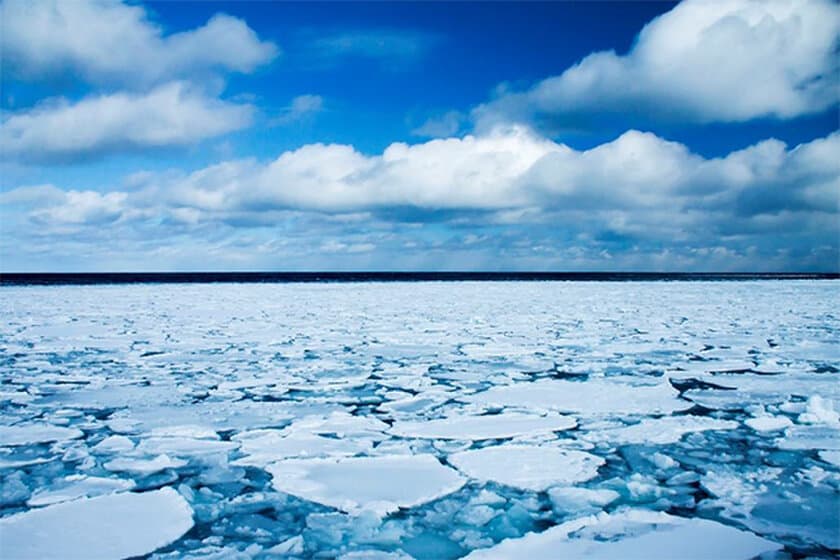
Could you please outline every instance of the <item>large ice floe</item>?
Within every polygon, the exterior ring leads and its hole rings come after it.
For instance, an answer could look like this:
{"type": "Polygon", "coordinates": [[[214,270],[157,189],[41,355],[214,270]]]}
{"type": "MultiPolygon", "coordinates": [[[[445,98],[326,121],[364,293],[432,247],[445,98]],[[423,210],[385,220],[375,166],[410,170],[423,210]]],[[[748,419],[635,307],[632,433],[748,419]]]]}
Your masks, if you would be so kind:
{"type": "Polygon", "coordinates": [[[83,498],[0,518],[0,551],[4,558],[41,560],[94,559],[125,558],[147,554],[180,538],[193,526],[192,511],[186,500],[170,488],[141,493],[122,493],[92,498],[83,498]]]}
{"type": "Polygon", "coordinates": [[[147,558],[151,560],[307,558],[453,560],[457,558],[835,559],[840,547],[840,281],[733,282],[551,282],[25,286],[0,289],[0,558],[147,558]]]}
{"type": "Polygon", "coordinates": [[[329,459],[287,460],[269,465],[267,469],[273,477],[273,486],[277,489],[290,494],[351,513],[368,511],[381,515],[423,504],[458,490],[463,486],[464,480],[458,473],[442,465],[434,456],[420,454],[329,459]]]}

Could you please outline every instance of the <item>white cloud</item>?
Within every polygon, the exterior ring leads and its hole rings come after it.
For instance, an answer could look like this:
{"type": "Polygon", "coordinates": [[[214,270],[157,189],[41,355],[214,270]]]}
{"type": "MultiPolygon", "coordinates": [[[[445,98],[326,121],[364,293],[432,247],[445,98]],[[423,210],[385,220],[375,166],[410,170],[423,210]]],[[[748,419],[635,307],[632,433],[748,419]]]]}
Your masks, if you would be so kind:
{"type": "Polygon", "coordinates": [[[311,44],[315,54],[322,59],[336,59],[348,56],[353,56],[395,61],[395,60],[410,61],[420,57],[439,40],[438,36],[428,33],[403,29],[362,29],[323,35],[313,40],[311,44]]]}
{"type": "Polygon", "coordinates": [[[430,141],[416,145],[392,144],[380,155],[366,156],[350,146],[314,144],[287,152],[265,165],[252,159],[223,162],[183,176],[144,177],[144,185],[132,191],[127,202],[135,207],[152,208],[177,221],[200,222],[237,215],[237,219],[286,210],[326,213],[381,212],[412,208],[420,212],[483,212],[488,223],[538,222],[564,213],[575,223],[633,233],[708,227],[716,220],[738,219],[743,221],[790,212],[837,215],[840,167],[834,155],[840,151],[840,132],[790,149],[778,140],[767,140],[722,158],[705,159],[678,143],[666,141],[650,133],[629,131],[613,141],[581,152],[543,138],[520,126],[496,129],[492,134],[430,141]]]}
{"type": "Polygon", "coordinates": [[[449,111],[442,115],[429,118],[422,124],[411,131],[411,135],[434,138],[449,137],[455,135],[460,129],[465,120],[465,115],[458,111],[449,111]]]}
{"type": "Polygon", "coordinates": [[[271,121],[271,124],[280,126],[294,123],[308,118],[322,111],[324,107],[324,101],[322,96],[311,94],[305,94],[293,98],[289,106],[284,109],[282,113],[271,121]]]}
{"type": "Polygon", "coordinates": [[[145,94],[124,93],[90,96],[74,104],[62,99],[45,101],[32,109],[10,115],[4,120],[0,129],[0,152],[4,157],[33,162],[66,161],[99,155],[108,152],[142,148],[155,148],[185,145],[245,127],[250,124],[254,108],[249,105],[237,105],[206,96],[182,81],[159,86],[145,94]]]}
{"type": "Polygon", "coordinates": [[[93,191],[67,191],[60,203],[36,210],[31,214],[31,218],[37,223],[48,227],[70,225],[99,225],[112,222],[120,218],[126,209],[125,205],[128,194],[121,192],[100,193],[93,191]]]}
{"type": "MultiPolygon", "coordinates": [[[[58,235],[79,246],[112,242],[103,237],[103,223],[117,237],[131,239],[144,250],[176,235],[188,246],[211,241],[237,253],[241,262],[260,262],[266,251],[292,251],[300,266],[331,265],[311,255],[322,254],[342,258],[361,255],[374,267],[400,262],[423,268],[448,257],[462,267],[467,233],[482,236],[471,248],[488,266],[500,258],[522,265],[589,268],[610,258],[610,268],[651,269],[661,265],[677,269],[751,268],[756,269],[829,269],[836,266],[840,183],[840,132],[792,148],[772,138],[722,157],[708,159],[650,133],[630,131],[610,142],[582,152],[546,139],[521,126],[495,129],[491,134],[430,141],[415,145],[393,144],[377,155],[364,155],[351,146],[314,144],[284,153],[273,161],[237,160],[219,163],[183,176],[172,172],[127,176],[125,189],[110,192],[74,191],[63,193],[51,186],[27,187],[2,193],[3,213],[16,237],[42,240],[58,235]],[[260,242],[245,242],[251,231],[260,242]],[[408,251],[403,261],[390,260],[408,251]]],[[[351,268],[360,261],[340,261],[351,268]]]]}
{"type": "Polygon", "coordinates": [[[544,80],[526,92],[502,92],[497,99],[474,110],[474,118],[484,127],[501,121],[538,119],[555,116],[575,119],[585,115],[617,113],[638,117],[701,122],[741,122],[761,117],[791,118],[820,111],[837,103],[838,71],[837,41],[840,34],[840,6],[830,0],[724,0],[718,1],[686,0],[667,13],[653,20],[643,28],[629,53],[620,56],[611,50],[593,53],[558,76],[544,80]]]}
{"type": "Polygon", "coordinates": [[[204,26],[191,30],[167,35],[161,27],[150,20],[145,8],[111,0],[5,0],[0,7],[0,48],[3,63],[16,75],[24,79],[38,79],[60,75],[71,75],[99,85],[115,84],[131,86],[147,86],[206,72],[249,72],[274,58],[279,51],[273,43],[263,41],[240,19],[222,14],[215,15],[204,26]]]}

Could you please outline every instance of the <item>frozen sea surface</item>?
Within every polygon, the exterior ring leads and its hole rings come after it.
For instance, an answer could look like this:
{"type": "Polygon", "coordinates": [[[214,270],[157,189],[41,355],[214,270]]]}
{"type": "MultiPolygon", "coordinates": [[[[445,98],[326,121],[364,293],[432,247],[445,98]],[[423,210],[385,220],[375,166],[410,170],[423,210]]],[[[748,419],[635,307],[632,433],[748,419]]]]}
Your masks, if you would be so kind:
{"type": "Polygon", "coordinates": [[[433,283],[126,285],[0,287],[0,558],[342,558],[351,559],[558,558],[712,558],[780,560],[835,557],[840,545],[840,281],[771,281],[735,282],[437,282],[433,283]]]}

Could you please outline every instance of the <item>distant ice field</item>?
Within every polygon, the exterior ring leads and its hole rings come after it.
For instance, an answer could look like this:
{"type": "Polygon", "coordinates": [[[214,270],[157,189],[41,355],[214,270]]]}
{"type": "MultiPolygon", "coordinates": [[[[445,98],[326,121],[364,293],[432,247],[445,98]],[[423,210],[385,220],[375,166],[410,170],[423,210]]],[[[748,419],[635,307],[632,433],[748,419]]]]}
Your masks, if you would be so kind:
{"type": "Polygon", "coordinates": [[[781,560],[836,557],[840,546],[840,280],[763,280],[714,282],[467,282],[146,284],[0,287],[0,559],[237,558],[453,559],[458,558],[713,558],[781,560]]]}

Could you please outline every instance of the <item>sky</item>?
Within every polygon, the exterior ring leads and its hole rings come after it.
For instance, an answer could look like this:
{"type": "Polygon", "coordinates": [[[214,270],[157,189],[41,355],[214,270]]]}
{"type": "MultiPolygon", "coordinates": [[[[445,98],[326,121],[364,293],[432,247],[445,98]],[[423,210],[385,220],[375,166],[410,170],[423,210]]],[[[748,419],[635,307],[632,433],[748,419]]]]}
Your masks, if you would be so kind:
{"type": "Polygon", "coordinates": [[[840,4],[827,0],[636,2],[430,3],[158,2],[3,0],[0,4],[0,272],[301,270],[838,271],[840,265],[840,4]]]}

